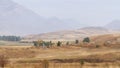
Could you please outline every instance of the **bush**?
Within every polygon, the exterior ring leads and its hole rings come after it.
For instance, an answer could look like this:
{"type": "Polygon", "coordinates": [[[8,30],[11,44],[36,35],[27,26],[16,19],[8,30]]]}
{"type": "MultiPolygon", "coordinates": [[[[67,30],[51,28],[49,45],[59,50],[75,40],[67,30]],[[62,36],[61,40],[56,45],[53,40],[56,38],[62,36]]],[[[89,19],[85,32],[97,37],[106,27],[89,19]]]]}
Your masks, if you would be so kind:
{"type": "Polygon", "coordinates": [[[35,47],[39,46],[38,45],[38,42],[37,41],[33,41],[35,47]]]}
{"type": "Polygon", "coordinates": [[[66,42],[66,45],[69,45],[69,42],[66,42]]]}
{"type": "Polygon", "coordinates": [[[57,42],[57,46],[61,46],[62,43],[59,41],[57,42]]]}
{"type": "Polygon", "coordinates": [[[90,42],[90,38],[89,37],[85,37],[87,38],[84,38],[83,42],[85,42],[89,43],[90,42]]]}
{"type": "Polygon", "coordinates": [[[33,41],[34,46],[37,47],[41,46],[49,48],[49,47],[53,45],[52,41],[47,42],[45,41],[33,41]]]}
{"type": "Polygon", "coordinates": [[[96,48],[99,48],[101,46],[97,45],[96,44],[96,48]]]}
{"type": "Polygon", "coordinates": [[[42,46],[43,46],[44,42],[45,41],[39,40],[37,41],[33,41],[34,46],[36,47],[39,46],[37,47],[42,46]]]}
{"type": "Polygon", "coordinates": [[[51,47],[53,45],[52,41],[50,41],[49,44],[51,47]]]}
{"type": "Polygon", "coordinates": [[[79,40],[75,40],[75,43],[78,44],[79,42],[79,40]]]}

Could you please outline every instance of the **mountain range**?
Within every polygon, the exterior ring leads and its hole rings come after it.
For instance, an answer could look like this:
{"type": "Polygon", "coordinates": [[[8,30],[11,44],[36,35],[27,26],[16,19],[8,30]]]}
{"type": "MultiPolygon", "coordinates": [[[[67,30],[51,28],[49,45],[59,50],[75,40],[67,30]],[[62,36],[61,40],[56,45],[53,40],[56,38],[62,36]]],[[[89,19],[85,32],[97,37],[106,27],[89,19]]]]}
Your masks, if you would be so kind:
{"type": "Polygon", "coordinates": [[[83,28],[75,30],[69,30],[59,31],[46,33],[38,34],[34,34],[25,36],[23,40],[21,41],[28,41],[41,40],[41,39],[44,40],[48,41],[53,40],[57,40],[55,41],[61,40],[62,41],[67,40],[68,41],[72,41],[77,39],[80,40],[86,37],[96,36],[100,35],[111,34],[116,34],[120,33],[119,31],[115,31],[111,30],[101,27],[87,27],[83,28]]]}
{"type": "Polygon", "coordinates": [[[115,20],[111,22],[105,26],[106,28],[114,30],[120,30],[120,20],[115,20]]]}
{"type": "Polygon", "coordinates": [[[116,32],[116,30],[120,30],[120,21],[118,20],[113,21],[102,27],[87,27],[83,28],[81,28],[85,26],[85,25],[77,21],[69,19],[65,20],[62,20],[56,17],[46,18],[42,16],[39,15],[33,11],[22,6],[17,3],[16,3],[11,0],[0,0],[0,35],[25,35],[26,33],[25,39],[37,40],[38,39],[50,39],[54,40],[57,39],[61,39],[65,40],[65,39],[69,40],[82,38],[85,37],[94,35],[107,34],[116,32]],[[30,34],[32,35],[29,35],[30,34]]]}
{"type": "Polygon", "coordinates": [[[80,22],[69,19],[67,20],[62,20],[56,17],[46,18],[39,15],[31,10],[28,9],[16,3],[11,0],[0,0],[0,33],[3,34],[11,34],[18,35],[31,34],[35,33],[33,34],[48,32],[60,30],[69,29],[79,28],[80,27],[84,25],[80,23],[80,22]]]}
{"type": "Polygon", "coordinates": [[[34,34],[25,36],[23,41],[27,41],[25,40],[29,41],[38,40],[40,39],[45,40],[69,40],[74,41],[72,40],[79,39],[80,40],[86,37],[96,36],[100,35],[111,34],[118,34],[119,36],[120,32],[120,26],[119,28],[120,24],[120,21],[118,20],[116,20],[102,27],[94,27],[96,26],[90,27],[86,27],[74,30],[68,30],[58,31],[45,33],[39,34],[34,34]]]}

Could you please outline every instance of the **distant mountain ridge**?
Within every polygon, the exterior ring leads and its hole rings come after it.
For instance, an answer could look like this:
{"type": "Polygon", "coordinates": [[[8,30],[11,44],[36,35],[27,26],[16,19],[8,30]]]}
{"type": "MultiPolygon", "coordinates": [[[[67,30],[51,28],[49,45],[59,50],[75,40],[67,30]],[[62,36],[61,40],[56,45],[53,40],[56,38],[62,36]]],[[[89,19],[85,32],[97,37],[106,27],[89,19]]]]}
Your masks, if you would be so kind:
{"type": "Polygon", "coordinates": [[[120,20],[115,20],[111,22],[105,26],[106,28],[116,30],[120,30],[120,20]]]}
{"type": "Polygon", "coordinates": [[[28,36],[26,37],[33,39],[77,39],[82,38],[88,36],[100,34],[112,33],[110,32],[113,32],[109,30],[120,30],[120,20],[117,20],[110,23],[105,26],[101,27],[88,27],[82,28],[84,25],[85,24],[80,23],[80,22],[69,19],[67,20],[60,20],[60,19],[56,17],[52,18],[47,18],[43,17],[28,9],[16,3],[11,0],[0,0],[0,35],[9,35],[7,34],[16,35],[24,35],[35,34],[37,35],[28,36]],[[60,30],[64,30],[65,31],[60,31],[60,30]],[[81,28],[81,29],[79,29],[77,28],[81,28]],[[78,29],[78,30],[74,30],[76,29],[78,29]]]}
{"type": "Polygon", "coordinates": [[[60,30],[69,29],[79,28],[79,27],[83,26],[82,24],[76,21],[72,20],[73,21],[69,20],[61,20],[57,18],[47,18],[43,17],[28,9],[27,9],[24,7],[16,3],[11,0],[0,0],[0,34],[1,32],[0,36],[2,34],[10,34],[17,35],[30,34],[34,34],[48,32],[60,30]]]}
{"type": "Polygon", "coordinates": [[[83,28],[75,30],[68,30],[62,31],[52,32],[40,34],[32,35],[25,36],[24,40],[32,40],[30,41],[35,40],[40,40],[38,39],[47,40],[69,40],[82,39],[86,37],[94,36],[97,35],[101,35],[115,33],[115,32],[102,27],[86,27],[84,28],[83,28]]]}

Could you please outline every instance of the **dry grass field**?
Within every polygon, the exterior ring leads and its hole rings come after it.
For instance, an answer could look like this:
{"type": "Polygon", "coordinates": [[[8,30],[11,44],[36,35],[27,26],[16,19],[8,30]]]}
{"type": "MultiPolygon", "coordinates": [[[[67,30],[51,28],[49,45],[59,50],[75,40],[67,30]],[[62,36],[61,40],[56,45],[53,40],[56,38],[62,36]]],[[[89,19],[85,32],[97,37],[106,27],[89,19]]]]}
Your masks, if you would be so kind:
{"type": "Polygon", "coordinates": [[[120,66],[120,49],[118,48],[105,47],[99,48],[84,48],[77,46],[69,46],[57,47],[53,47],[48,49],[48,48],[45,49],[41,48],[37,48],[30,46],[11,46],[13,47],[7,46],[9,47],[5,46],[6,47],[2,46],[1,48],[0,46],[0,54],[7,56],[9,58],[9,62],[6,66],[6,68],[45,68],[41,66],[44,64],[42,64],[43,60],[48,60],[49,64],[49,68],[80,68],[81,66],[81,59],[84,60],[84,66],[83,64],[82,68],[119,68],[120,66]]]}
{"type": "Polygon", "coordinates": [[[76,45],[64,45],[60,47],[55,46],[49,47],[51,48],[34,47],[33,45],[29,44],[29,46],[20,44],[18,45],[14,45],[17,43],[13,43],[15,44],[11,46],[11,43],[9,47],[9,45],[4,46],[0,46],[0,55],[4,55],[6,57],[7,61],[5,68],[120,68],[120,51],[119,36],[109,35],[101,35],[103,36],[91,37],[91,43],[87,44],[88,43],[80,43],[76,45]],[[104,44],[104,43],[108,41],[111,41],[111,43],[104,44]],[[99,45],[99,47],[96,47],[96,45],[99,45]],[[101,42],[102,44],[100,44],[101,42]],[[93,43],[94,42],[96,43],[93,43]]]}

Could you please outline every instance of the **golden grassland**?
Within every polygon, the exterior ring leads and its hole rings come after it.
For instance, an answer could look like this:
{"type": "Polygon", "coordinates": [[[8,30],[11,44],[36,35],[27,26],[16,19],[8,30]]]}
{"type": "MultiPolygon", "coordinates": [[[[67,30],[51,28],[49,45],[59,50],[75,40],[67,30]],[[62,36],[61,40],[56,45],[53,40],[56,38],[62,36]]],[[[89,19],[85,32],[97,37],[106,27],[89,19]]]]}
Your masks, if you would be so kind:
{"type": "MultiPolygon", "coordinates": [[[[116,63],[103,63],[97,64],[99,63],[95,64],[97,63],[85,63],[82,67],[80,63],[50,63],[49,66],[49,68],[120,68],[120,64],[116,63]]],[[[11,65],[7,65],[7,67],[5,68],[45,68],[41,65],[43,64],[38,63],[40,64],[36,63],[25,63],[27,64],[23,63],[25,64],[14,64],[14,67],[11,63],[11,65]]]]}
{"type": "MultiPolygon", "coordinates": [[[[63,44],[61,47],[53,46],[49,48],[35,47],[33,45],[29,44],[23,44],[8,42],[8,45],[2,46],[0,46],[0,55],[3,55],[7,57],[8,61],[8,62],[5,66],[5,68],[120,68],[120,36],[118,35],[110,35],[112,34],[108,35],[94,36],[90,38],[91,40],[91,42],[89,43],[81,43],[81,42],[78,44],[71,44],[67,45],[63,44]],[[46,62],[43,61],[47,60],[46,61],[46,62]]],[[[0,45],[3,45],[3,41],[2,44],[0,45]]]]}
{"type": "Polygon", "coordinates": [[[48,48],[42,49],[44,48],[38,48],[31,46],[11,46],[13,47],[7,46],[1,46],[0,49],[0,54],[2,54],[3,56],[3,54],[9,58],[9,62],[6,66],[6,68],[45,68],[43,67],[42,66],[42,61],[44,60],[48,60],[49,62],[49,68],[80,68],[81,66],[80,60],[82,59],[85,62],[83,66],[81,67],[84,68],[119,68],[120,66],[120,49],[118,47],[114,48],[110,47],[92,48],[87,48],[79,46],[70,46],[54,47],[48,48]]]}

